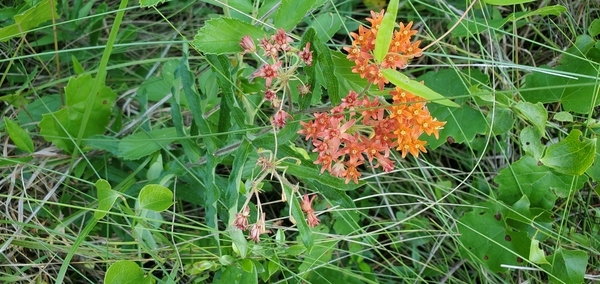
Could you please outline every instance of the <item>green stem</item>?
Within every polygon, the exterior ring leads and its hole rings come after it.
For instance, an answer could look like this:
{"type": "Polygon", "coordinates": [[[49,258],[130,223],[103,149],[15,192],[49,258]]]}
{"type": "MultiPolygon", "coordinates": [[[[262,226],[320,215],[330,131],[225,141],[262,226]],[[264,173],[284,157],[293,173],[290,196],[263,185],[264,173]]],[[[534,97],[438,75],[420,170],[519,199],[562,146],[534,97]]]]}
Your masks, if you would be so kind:
{"type": "MultiPolygon", "coordinates": [[[[120,6],[111,29],[110,33],[98,70],[92,89],[86,101],[86,107],[80,128],[77,136],[76,145],[80,145],[83,137],[84,132],[91,116],[94,101],[100,89],[105,83],[107,72],[107,66],[118,32],[121,23],[129,0],[121,0],[120,6]]],[[[72,156],[74,160],[76,155],[72,156]]]]}

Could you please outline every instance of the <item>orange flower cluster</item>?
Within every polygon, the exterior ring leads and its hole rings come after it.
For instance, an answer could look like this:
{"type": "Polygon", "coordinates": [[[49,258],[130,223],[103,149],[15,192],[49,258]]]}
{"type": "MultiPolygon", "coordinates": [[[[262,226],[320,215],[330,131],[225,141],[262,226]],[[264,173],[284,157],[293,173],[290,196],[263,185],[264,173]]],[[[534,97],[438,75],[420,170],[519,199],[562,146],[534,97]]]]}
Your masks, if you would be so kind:
{"type": "Polygon", "coordinates": [[[384,10],[378,13],[371,11],[372,18],[366,18],[372,24],[370,29],[360,26],[358,33],[350,33],[353,39],[352,46],[343,48],[348,52],[347,58],[355,62],[356,66],[352,70],[353,73],[358,73],[363,78],[374,84],[378,85],[380,90],[383,90],[384,86],[388,81],[383,75],[381,70],[386,68],[395,69],[401,69],[406,68],[410,59],[421,55],[422,51],[419,47],[420,41],[411,42],[411,37],[418,32],[411,29],[413,23],[411,22],[406,25],[400,22],[400,29],[395,31],[387,53],[383,61],[379,65],[373,61],[373,52],[375,48],[375,41],[379,27],[383,19],[384,14],[384,10]]]}
{"type": "Polygon", "coordinates": [[[391,148],[395,148],[402,153],[403,159],[409,153],[416,157],[422,152],[427,152],[424,146],[426,142],[418,139],[422,134],[433,135],[438,139],[438,133],[445,123],[432,118],[424,102],[421,98],[403,90],[398,87],[389,93],[394,97],[392,106],[382,106],[377,98],[370,100],[366,96],[360,100],[357,93],[352,91],[343,99],[341,104],[326,112],[314,113],[314,120],[307,122],[300,122],[303,128],[297,133],[305,135],[306,140],[311,139],[315,148],[312,152],[318,152],[318,159],[313,163],[321,165],[321,174],[326,170],[334,176],[344,178],[346,183],[351,180],[358,184],[358,179],[361,175],[357,168],[366,163],[375,168],[382,167],[385,172],[389,172],[394,169],[394,161],[389,158],[391,148]]]}

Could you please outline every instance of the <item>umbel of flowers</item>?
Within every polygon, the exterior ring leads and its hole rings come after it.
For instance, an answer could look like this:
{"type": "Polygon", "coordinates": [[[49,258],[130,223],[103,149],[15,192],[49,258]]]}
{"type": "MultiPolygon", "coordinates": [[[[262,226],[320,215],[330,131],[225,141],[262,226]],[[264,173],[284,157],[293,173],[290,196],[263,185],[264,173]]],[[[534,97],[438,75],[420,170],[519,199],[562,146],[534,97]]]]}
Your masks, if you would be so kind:
{"type": "MultiPolygon", "coordinates": [[[[318,156],[314,163],[321,166],[321,173],[327,171],[334,176],[344,178],[346,183],[352,181],[356,183],[361,175],[358,169],[362,165],[377,168],[381,167],[386,173],[394,169],[394,162],[390,157],[390,151],[394,149],[400,152],[403,158],[410,154],[416,157],[422,152],[427,152],[425,147],[426,141],[420,140],[421,134],[433,135],[438,139],[439,131],[445,124],[431,116],[423,99],[397,87],[389,92],[393,101],[391,105],[381,101],[376,97],[372,99],[365,95],[361,97],[354,91],[350,91],[341,104],[326,112],[313,113],[314,119],[307,122],[301,122],[302,128],[298,133],[305,135],[306,141],[310,139],[318,156]]],[[[366,18],[372,24],[370,29],[359,26],[359,33],[350,33],[353,38],[352,46],[343,48],[350,54],[346,57],[357,64],[352,71],[359,74],[372,84],[376,84],[382,91],[387,81],[380,70],[384,69],[404,69],[410,59],[421,55],[420,41],[411,42],[411,37],[418,32],[411,29],[412,22],[407,25],[400,23],[400,29],[395,31],[387,54],[381,63],[374,62],[373,55],[377,33],[384,14],[383,10],[379,13],[371,12],[372,18],[366,18]]]]}

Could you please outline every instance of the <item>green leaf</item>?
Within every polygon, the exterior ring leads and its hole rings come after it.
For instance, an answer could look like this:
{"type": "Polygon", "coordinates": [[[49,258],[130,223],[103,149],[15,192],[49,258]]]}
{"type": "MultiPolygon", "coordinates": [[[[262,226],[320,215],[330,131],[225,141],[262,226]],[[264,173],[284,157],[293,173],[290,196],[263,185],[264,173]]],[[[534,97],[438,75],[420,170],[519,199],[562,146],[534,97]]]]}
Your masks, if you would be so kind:
{"type": "Polygon", "coordinates": [[[594,19],[590,24],[590,25],[588,28],[588,33],[590,37],[595,37],[599,35],[600,33],[600,19],[594,19]]]}
{"type": "Polygon", "coordinates": [[[29,153],[33,153],[34,149],[33,141],[29,135],[24,129],[19,126],[19,124],[11,120],[4,116],[4,122],[6,126],[7,131],[10,138],[15,144],[18,148],[29,153]]]}
{"type": "Polygon", "coordinates": [[[429,101],[443,105],[451,107],[460,107],[458,104],[447,99],[442,95],[438,93],[426,86],[414,80],[410,80],[407,76],[401,73],[396,70],[389,69],[385,69],[381,71],[383,72],[385,78],[395,85],[415,95],[423,98],[429,101]]]}
{"type": "Polygon", "coordinates": [[[565,111],[561,111],[561,112],[556,113],[553,117],[554,120],[561,122],[573,122],[573,117],[571,113],[565,111]]]}
{"type": "Polygon", "coordinates": [[[583,283],[586,270],[588,263],[588,255],[585,251],[579,250],[567,250],[562,248],[558,248],[555,253],[547,257],[549,261],[550,265],[543,265],[542,267],[547,273],[554,277],[549,277],[552,283],[583,283]]]}
{"type": "Polygon", "coordinates": [[[591,139],[584,137],[580,140],[581,131],[577,129],[573,129],[570,134],[561,141],[555,144],[549,146],[544,156],[541,161],[544,165],[554,169],[558,172],[570,175],[581,175],[591,166],[594,161],[594,154],[596,151],[596,138],[591,139]]]}
{"type": "Polygon", "coordinates": [[[534,263],[539,264],[550,264],[546,259],[545,251],[540,248],[540,242],[534,238],[531,242],[530,249],[529,260],[534,263]]]}
{"type": "Polygon", "coordinates": [[[290,201],[291,211],[290,209],[291,216],[294,220],[300,234],[300,238],[303,244],[309,252],[311,250],[314,244],[314,240],[312,228],[308,225],[304,214],[299,203],[298,198],[295,197],[294,191],[295,189],[291,187],[284,184],[283,187],[284,193],[287,197],[289,203],[290,201]]]}
{"type": "MultiPolygon", "coordinates": [[[[333,13],[322,13],[317,16],[311,23],[308,27],[315,30],[318,37],[321,42],[328,42],[333,36],[337,31],[339,31],[343,24],[343,20],[341,18],[339,14],[333,13]]],[[[306,35],[306,31],[303,37],[303,42],[306,35]]],[[[300,47],[305,47],[301,43],[300,47]]]]}
{"type": "Polygon", "coordinates": [[[243,36],[249,35],[255,42],[265,36],[265,32],[261,30],[261,29],[241,20],[225,18],[219,18],[206,21],[204,26],[200,28],[192,43],[197,50],[207,53],[213,53],[217,54],[242,52],[242,49],[239,44],[243,36]]]}
{"type": "Polygon", "coordinates": [[[339,81],[336,75],[336,71],[337,67],[334,63],[330,48],[319,40],[318,37],[313,37],[313,40],[311,44],[311,50],[313,50],[313,65],[316,65],[318,71],[316,73],[320,80],[326,88],[330,100],[333,105],[337,105],[341,102],[339,81]]]}
{"type": "Polygon", "coordinates": [[[274,19],[274,26],[277,28],[281,28],[287,31],[291,30],[301,21],[316,2],[316,0],[305,0],[301,1],[293,0],[282,0],[274,19]]]}
{"type": "Polygon", "coordinates": [[[171,1],[169,0],[139,0],[140,6],[140,7],[144,8],[146,7],[155,6],[159,4],[163,3],[166,1],[171,1]]]}
{"type": "Polygon", "coordinates": [[[139,193],[139,197],[140,207],[143,209],[147,209],[155,211],[160,212],[167,210],[173,203],[173,195],[172,191],[168,188],[161,185],[155,184],[150,184],[143,187],[139,193]]]}
{"type": "Polygon", "coordinates": [[[565,197],[582,187],[587,179],[580,176],[574,184],[573,180],[573,176],[553,172],[547,167],[543,165],[538,165],[538,160],[529,156],[525,156],[506,168],[502,169],[494,179],[498,186],[499,199],[510,205],[515,204],[524,194],[530,200],[531,206],[548,210],[552,210],[555,202],[558,197],[565,197]]]}
{"type": "Polygon", "coordinates": [[[524,116],[527,121],[529,122],[538,130],[540,134],[545,135],[545,125],[547,121],[548,117],[548,113],[544,106],[540,103],[533,104],[528,102],[520,101],[512,107],[517,110],[517,112],[524,116]]]}
{"type": "Polygon", "coordinates": [[[595,41],[587,35],[582,35],[576,38],[575,45],[567,50],[560,61],[558,66],[551,68],[547,66],[542,66],[543,71],[534,72],[526,77],[526,87],[521,93],[522,97],[527,101],[533,103],[539,102],[544,103],[551,103],[560,102],[564,110],[577,113],[587,114],[596,106],[600,104],[600,97],[597,90],[598,62],[600,62],[600,49],[594,47],[595,41]]]}
{"type": "Polygon", "coordinates": [[[94,218],[98,220],[102,219],[112,207],[117,198],[120,196],[119,193],[113,190],[107,180],[99,179],[95,184],[97,192],[98,202],[99,200],[98,209],[99,210],[94,212],[94,218]]]}
{"type": "Polygon", "coordinates": [[[20,14],[14,16],[14,24],[0,28],[0,41],[7,41],[11,38],[24,35],[28,31],[37,27],[41,24],[54,18],[60,18],[56,13],[56,7],[57,1],[44,0],[39,2],[34,6],[25,11],[20,14]]]}
{"type": "Polygon", "coordinates": [[[138,264],[132,261],[128,260],[122,260],[124,261],[119,261],[111,265],[106,272],[104,279],[104,283],[117,284],[144,284],[155,283],[151,277],[145,277],[145,274],[142,268],[140,268],[138,264]]]}
{"type": "Polygon", "coordinates": [[[359,184],[355,184],[352,182],[345,184],[344,179],[334,177],[329,174],[325,173],[321,174],[319,169],[314,168],[304,164],[298,165],[288,162],[283,162],[282,165],[287,167],[287,173],[302,179],[311,179],[330,187],[340,190],[345,191],[349,191],[354,190],[366,183],[359,181],[359,184]]]}
{"type": "Polygon", "coordinates": [[[534,0],[484,0],[482,1],[492,5],[513,5],[526,3],[536,1],[534,0]]]}
{"type": "Polygon", "coordinates": [[[542,156],[545,149],[541,142],[542,134],[532,126],[527,126],[529,127],[524,127],[521,131],[519,136],[519,140],[525,153],[530,156],[537,160],[541,159],[542,156]]]}
{"type": "Polygon", "coordinates": [[[523,259],[527,258],[529,254],[530,240],[525,233],[516,231],[505,224],[506,209],[499,202],[486,202],[488,203],[479,204],[477,208],[472,211],[467,213],[458,220],[458,230],[460,234],[459,240],[463,245],[462,253],[465,255],[472,255],[481,263],[494,272],[501,272],[507,270],[501,267],[502,264],[519,266],[523,264],[523,259]]]}
{"type": "Polygon", "coordinates": [[[396,20],[398,8],[398,0],[392,0],[389,4],[382,21],[379,27],[375,41],[374,59],[377,63],[381,63],[384,59],[388,52],[392,38],[396,20]]]}
{"type": "Polygon", "coordinates": [[[87,125],[83,131],[83,139],[96,134],[103,134],[110,121],[113,105],[116,99],[116,93],[106,86],[102,86],[96,94],[90,94],[95,80],[89,75],[77,77],[71,77],[65,90],[66,102],[66,106],[56,112],[44,114],[39,124],[40,132],[46,141],[52,142],[58,147],[71,153],[75,148],[74,140],[77,136],[82,125],[87,101],[89,96],[95,96],[91,108],[91,114],[88,120],[94,122],[87,125]]]}
{"type": "Polygon", "coordinates": [[[429,147],[434,149],[445,143],[447,139],[452,139],[455,143],[472,142],[477,134],[484,134],[488,129],[486,118],[478,108],[471,107],[468,101],[470,99],[469,90],[471,86],[482,84],[487,84],[488,76],[475,69],[461,71],[448,69],[434,72],[429,72],[420,77],[419,80],[423,80],[427,86],[437,92],[442,94],[447,98],[452,98],[463,107],[457,108],[450,108],[446,106],[435,104],[428,105],[431,115],[441,121],[446,121],[446,124],[439,134],[440,140],[433,137],[424,137],[429,147]]]}
{"type": "Polygon", "coordinates": [[[118,156],[124,159],[133,160],[141,158],[151,154],[165,147],[177,139],[177,132],[175,128],[168,128],[158,129],[147,132],[141,132],[125,137],[120,141],[118,149],[118,156]]]}

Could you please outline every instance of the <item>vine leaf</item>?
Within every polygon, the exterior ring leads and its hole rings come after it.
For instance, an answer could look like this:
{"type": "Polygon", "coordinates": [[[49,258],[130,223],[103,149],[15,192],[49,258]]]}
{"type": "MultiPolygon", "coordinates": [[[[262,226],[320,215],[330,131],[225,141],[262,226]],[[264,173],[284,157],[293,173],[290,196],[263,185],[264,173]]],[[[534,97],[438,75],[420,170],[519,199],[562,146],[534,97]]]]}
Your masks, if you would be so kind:
{"type": "Polygon", "coordinates": [[[557,171],[558,172],[570,175],[581,175],[593,164],[596,150],[596,138],[590,139],[585,137],[580,140],[581,131],[577,129],[573,129],[570,134],[561,141],[548,147],[546,153],[540,161],[545,165],[557,171]]]}
{"type": "Polygon", "coordinates": [[[486,202],[488,203],[479,204],[477,209],[467,213],[458,220],[458,229],[460,233],[459,239],[464,246],[462,252],[463,254],[472,256],[487,267],[494,272],[501,272],[506,270],[500,264],[516,265],[523,265],[523,260],[529,256],[530,240],[526,233],[517,231],[506,225],[506,219],[507,211],[501,202],[486,202]]]}
{"type": "Polygon", "coordinates": [[[531,206],[548,210],[552,209],[557,198],[560,197],[566,197],[570,193],[581,188],[588,178],[580,177],[573,184],[573,176],[554,172],[544,165],[538,165],[538,161],[529,156],[525,156],[512,164],[508,167],[501,170],[494,180],[498,185],[499,199],[507,204],[512,205],[522,198],[525,194],[530,201],[531,206]]]}

